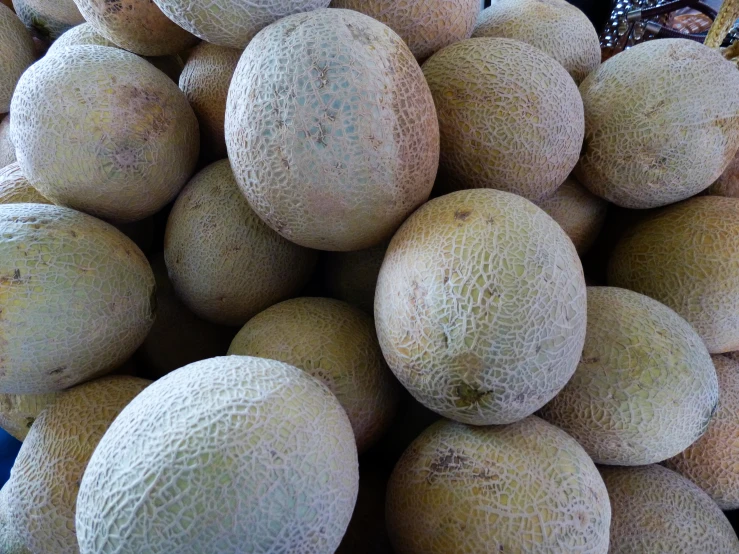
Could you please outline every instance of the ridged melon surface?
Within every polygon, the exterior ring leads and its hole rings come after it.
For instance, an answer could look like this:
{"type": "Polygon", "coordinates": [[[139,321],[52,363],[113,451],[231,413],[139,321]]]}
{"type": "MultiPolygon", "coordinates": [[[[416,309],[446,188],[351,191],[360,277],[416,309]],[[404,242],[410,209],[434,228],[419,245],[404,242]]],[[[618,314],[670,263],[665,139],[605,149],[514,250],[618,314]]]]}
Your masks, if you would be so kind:
{"type": "Polygon", "coordinates": [[[18,454],[8,483],[7,499],[11,524],[30,551],[42,554],[75,554],[79,552],[74,526],[76,501],[81,480],[90,457],[109,426],[127,404],[151,383],[147,380],[133,377],[113,376],[83,384],[61,394],[53,405],[43,411],[29,432],[18,454]]]}
{"type": "Polygon", "coordinates": [[[422,61],[443,48],[458,41],[469,38],[472,33],[480,7],[479,0],[332,0],[331,7],[349,9],[361,12],[385,24],[398,33],[418,60],[422,61]]]}
{"type": "Polygon", "coordinates": [[[576,85],[565,69],[549,56],[537,48],[516,40],[497,38],[475,38],[456,43],[439,52],[423,64],[423,71],[431,90],[438,114],[441,139],[440,168],[453,189],[476,188],[493,188],[515,193],[534,201],[543,199],[563,183],[577,162],[583,140],[584,126],[583,105],[576,85]]]}
{"type": "Polygon", "coordinates": [[[284,237],[303,246],[324,250],[356,250],[367,248],[389,238],[406,217],[429,196],[437,170],[439,150],[438,126],[433,100],[417,62],[400,37],[388,27],[360,13],[348,10],[324,9],[284,18],[255,37],[240,59],[228,95],[225,130],[228,153],[240,188],[257,214],[284,237]]]}
{"type": "Polygon", "coordinates": [[[0,204],[23,203],[30,203],[53,204],[37,191],[24,176],[17,162],[14,162],[0,169],[0,204]]]}
{"type": "Polygon", "coordinates": [[[383,435],[395,416],[400,395],[399,386],[386,364],[378,343],[372,318],[360,310],[341,301],[327,298],[306,297],[288,300],[275,305],[255,316],[239,331],[230,346],[227,354],[251,356],[276,360],[298,367],[324,383],[335,395],[346,412],[352,425],[359,453],[363,452],[383,435]]]}
{"type": "Polygon", "coordinates": [[[671,309],[648,297],[628,290],[611,287],[588,287],[587,334],[580,362],[574,375],[561,392],[541,410],[541,416],[566,431],[580,443],[596,463],[629,466],[660,462],[684,450],[704,434],[717,408],[719,388],[715,369],[704,343],[691,326],[671,309]]]}
{"type": "Polygon", "coordinates": [[[49,200],[101,217],[119,222],[137,221],[155,213],[172,200],[190,177],[198,158],[199,137],[197,120],[184,95],[171,80],[140,57],[120,49],[93,45],[85,45],[62,49],[36,63],[22,76],[12,102],[11,135],[21,169],[30,182],[49,200]]]}
{"type": "Polygon", "coordinates": [[[0,124],[0,167],[4,167],[16,161],[15,147],[10,139],[10,119],[9,116],[4,118],[0,124]]]}
{"type": "Polygon", "coordinates": [[[8,394],[0,394],[0,427],[20,441],[24,441],[31,427],[41,412],[55,402],[61,393],[55,392],[46,394],[30,395],[8,394]]]}
{"type": "Polygon", "coordinates": [[[612,512],[610,544],[609,554],[695,554],[700,553],[723,554],[737,554],[739,550],[739,541],[730,523],[720,509],[703,490],[677,473],[658,465],[632,468],[602,468],[601,473],[610,497],[612,512]]]}
{"type": "Polygon", "coordinates": [[[563,388],[576,369],[585,338],[586,294],[582,267],[572,242],[554,220],[532,203],[519,196],[497,190],[481,189],[453,193],[430,201],[414,213],[393,237],[380,270],[375,298],[375,317],[379,340],[385,358],[396,376],[418,401],[447,418],[476,425],[505,424],[520,420],[543,406],[563,388]]]}
{"type": "Polygon", "coordinates": [[[553,58],[563,66],[578,84],[592,71],[599,66],[601,59],[600,43],[597,31],[586,15],[579,9],[565,0],[494,0],[490,6],[479,14],[472,37],[494,37],[520,40],[538,48],[553,58]]]}
{"type": "Polygon", "coordinates": [[[242,325],[253,316],[270,306],[297,294],[309,278],[315,266],[317,253],[285,240],[259,219],[239,191],[228,160],[222,160],[205,168],[190,181],[176,201],[169,216],[165,237],[164,253],[170,279],[180,299],[197,315],[211,322],[226,325],[242,325]]]}
{"type": "Polygon", "coordinates": [[[10,521],[8,511],[6,498],[7,484],[0,489],[0,552],[3,554],[33,554],[25,546],[22,540],[18,535],[10,521]]]}
{"type": "Polygon", "coordinates": [[[322,260],[323,282],[329,294],[333,297],[358,307],[370,314],[374,314],[374,299],[377,279],[389,242],[388,240],[370,248],[357,251],[345,252],[322,252],[322,260]]]}
{"type": "Polygon", "coordinates": [[[0,113],[7,113],[10,107],[11,99],[17,84],[23,72],[36,60],[34,43],[31,36],[14,12],[5,6],[0,6],[0,113]]]}
{"type": "Polygon", "coordinates": [[[13,0],[13,5],[18,16],[29,30],[35,31],[44,40],[53,41],[67,30],[76,25],[84,23],[84,19],[73,0],[13,0]]]}
{"type": "Polygon", "coordinates": [[[294,553],[313,554],[335,552],[349,523],[358,490],[358,458],[350,422],[337,400],[323,384],[299,369],[277,361],[229,355],[191,364],[156,381],[122,412],[100,442],[84,474],[77,504],[77,533],[82,554],[202,554],[206,552],[294,553]]]}
{"type": "MultiPolygon", "coordinates": [[[[709,195],[724,196],[728,197],[739,198],[739,155],[737,155],[729,164],[721,175],[707,190],[709,195]]],[[[0,124],[0,131],[2,128],[2,124],[0,124]]]]}
{"type": "Polygon", "coordinates": [[[739,146],[739,73],[734,64],[724,59],[718,51],[693,41],[681,39],[662,39],[642,43],[609,59],[589,75],[580,87],[585,109],[585,146],[575,173],[579,181],[594,193],[622,207],[643,209],[663,206],[688,198],[705,189],[719,177],[734,157],[739,146]]]}
{"type": "Polygon", "coordinates": [[[413,442],[395,467],[389,483],[386,518],[391,541],[398,554],[475,554],[483,552],[607,554],[611,512],[607,492],[595,466],[582,448],[566,433],[536,417],[532,416],[511,426],[471,427],[443,420],[432,425],[413,442]]]}
{"type": "Polygon", "coordinates": [[[39,394],[62,390],[102,372],[110,371],[123,364],[143,341],[154,320],[154,276],[147,260],[133,242],[113,227],[88,215],[58,205],[24,204],[0,204],[0,309],[3,315],[0,325],[2,356],[0,360],[0,393],[39,394]]]}
{"type": "Polygon", "coordinates": [[[622,238],[613,253],[608,266],[608,285],[631,289],[651,297],[669,306],[689,322],[703,339],[710,353],[715,354],[739,350],[739,242],[739,199],[710,196],[694,198],[653,214],[629,230],[622,238]]]}

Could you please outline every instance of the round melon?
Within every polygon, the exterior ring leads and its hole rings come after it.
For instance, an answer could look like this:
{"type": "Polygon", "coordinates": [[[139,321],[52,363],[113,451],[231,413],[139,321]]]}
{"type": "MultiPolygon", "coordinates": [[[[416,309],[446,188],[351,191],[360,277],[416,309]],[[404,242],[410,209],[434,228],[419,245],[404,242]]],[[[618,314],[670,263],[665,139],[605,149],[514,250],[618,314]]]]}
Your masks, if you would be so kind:
{"type": "Polygon", "coordinates": [[[608,265],[608,283],[613,286],[627,288],[651,297],[669,306],[689,322],[703,339],[710,353],[715,354],[739,350],[739,241],[739,199],[709,196],[694,198],[653,214],[630,229],[622,238],[614,250],[608,265]]]}
{"type": "Polygon", "coordinates": [[[719,177],[734,157],[739,146],[739,74],[735,64],[725,59],[718,51],[693,41],[681,39],[664,39],[642,43],[609,59],[589,75],[580,87],[585,109],[585,144],[575,174],[579,181],[594,193],[622,207],[643,209],[664,206],[688,198],[705,189],[719,177]]]}
{"type": "Polygon", "coordinates": [[[553,398],[565,385],[575,371],[586,336],[586,290],[581,263],[571,241],[555,221],[534,204],[517,195],[496,190],[480,189],[456,192],[427,202],[405,222],[391,241],[379,275],[375,297],[375,317],[379,341],[386,360],[396,376],[418,401],[447,418],[475,425],[506,424],[525,418],[553,398]]]}
{"type": "Polygon", "coordinates": [[[137,221],[155,213],[171,201],[185,184],[197,163],[199,144],[197,120],[184,95],[170,79],[138,56],[116,48],[90,45],[62,49],[33,65],[21,78],[12,102],[11,135],[21,169],[30,182],[49,200],[116,222],[137,221]]]}
{"type": "Polygon", "coordinates": [[[596,463],[626,466],[651,464],[662,461],[681,452],[704,434],[717,408],[719,388],[715,369],[704,343],[692,327],[671,309],[648,297],[628,290],[610,287],[588,287],[587,331],[584,348],[575,374],[560,393],[542,409],[541,416],[570,434],[581,444],[596,463]]]}
{"type": "Polygon", "coordinates": [[[21,538],[15,530],[11,522],[7,507],[6,492],[8,488],[6,483],[0,490],[0,551],[4,554],[33,554],[26,547],[21,538]]]}
{"type": "Polygon", "coordinates": [[[605,486],[594,464],[577,442],[559,429],[533,416],[515,424],[502,427],[471,427],[443,420],[432,425],[413,442],[395,467],[388,485],[386,517],[390,538],[397,554],[467,554],[507,552],[537,554],[567,552],[607,554],[611,511],[605,486]]]}
{"type": "Polygon", "coordinates": [[[193,49],[180,76],[179,87],[185,94],[199,121],[201,137],[201,156],[210,161],[214,161],[227,157],[224,126],[227,96],[230,84],[242,52],[241,50],[219,46],[203,42],[193,49]]]}
{"type": "Polygon", "coordinates": [[[0,124],[0,167],[4,167],[16,161],[15,148],[10,139],[10,116],[4,118],[0,124]]]}
{"type": "Polygon", "coordinates": [[[399,399],[399,387],[383,358],[377,339],[372,318],[358,309],[338,300],[326,298],[307,297],[288,300],[271,307],[252,318],[237,334],[230,346],[227,354],[252,356],[276,360],[298,367],[324,383],[335,395],[349,417],[360,454],[381,437],[392,422],[396,412],[399,399]]]}
{"type": "Polygon", "coordinates": [[[490,6],[479,14],[472,36],[515,39],[532,45],[549,55],[562,65],[578,84],[592,71],[599,66],[601,59],[600,43],[597,31],[586,15],[578,8],[565,0],[494,0],[490,6]]]}
{"type": "Polygon", "coordinates": [[[314,268],[317,257],[316,253],[285,240],[258,218],[241,194],[237,186],[228,160],[222,160],[205,168],[191,180],[177,199],[167,221],[164,243],[164,255],[170,279],[178,296],[190,310],[203,319],[222,325],[242,325],[256,314],[274,304],[297,294],[308,280],[314,268]]]}
{"type": "Polygon", "coordinates": [[[576,164],[580,153],[584,130],[583,105],[575,83],[564,68],[541,50],[521,41],[498,38],[475,38],[456,43],[439,52],[423,64],[423,71],[431,90],[438,114],[441,139],[440,173],[452,190],[470,188],[492,188],[515,193],[534,201],[542,199],[555,191],[566,179],[576,164]]]}
{"type": "Polygon", "coordinates": [[[84,18],[77,8],[74,0],[12,0],[16,13],[28,29],[34,31],[44,40],[53,41],[71,27],[84,23],[84,18]]]}
{"type": "MultiPolygon", "coordinates": [[[[728,197],[739,198],[739,153],[729,164],[721,175],[707,190],[709,195],[724,196],[728,197]]],[[[0,132],[2,128],[2,124],[0,124],[0,132]]]]}
{"type": "Polygon", "coordinates": [[[405,218],[429,196],[437,170],[439,149],[438,123],[432,97],[418,64],[400,37],[386,26],[362,14],[348,10],[326,9],[284,18],[258,35],[246,48],[233,77],[227,101],[225,131],[228,154],[240,188],[259,217],[288,240],[318,250],[361,250],[389,238],[405,218]]]}
{"type": "Polygon", "coordinates": [[[14,12],[5,6],[0,6],[0,113],[8,113],[12,97],[17,84],[24,71],[36,60],[34,43],[31,36],[14,12]]]}
{"type": "Polygon", "coordinates": [[[86,383],[61,394],[53,405],[42,412],[29,432],[19,452],[11,472],[6,499],[12,525],[31,552],[63,554],[79,554],[74,522],[76,499],[85,468],[94,450],[108,427],[127,404],[148,385],[150,381],[133,377],[113,376],[86,383]]]}
{"type": "Polygon", "coordinates": [[[364,13],[385,24],[398,33],[419,61],[423,61],[442,48],[471,36],[480,8],[480,2],[475,0],[332,0],[331,7],[349,9],[364,13]]]}
{"type": "Polygon", "coordinates": [[[23,203],[0,205],[0,282],[2,286],[0,330],[0,393],[39,394],[62,390],[104,372],[112,371],[130,357],[146,336],[155,318],[154,292],[155,282],[149,263],[135,244],[112,226],[85,214],[59,206],[23,203]]]}
{"type": "Polygon", "coordinates": [[[363,250],[347,252],[322,252],[322,261],[323,281],[329,295],[333,297],[358,307],[370,314],[374,314],[374,299],[377,280],[389,241],[385,241],[377,245],[363,250]]]}
{"type": "Polygon", "coordinates": [[[634,468],[602,468],[601,473],[609,494],[612,511],[609,554],[694,554],[701,553],[722,554],[736,554],[739,550],[739,541],[730,523],[720,509],[703,490],[677,473],[658,465],[634,468]]]}
{"type": "Polygon", "coordinates": [[[53,204],[37,191],[28,181],[22,173],[17,161],[0,169],[0,204],[23,203],[30,203],[53,204]]]}
{"type": "Polygon", "coordinates": [[[56,392],[45,394],[30,395],[20,394],[0,394],[0,427],[19,441],[24,441],[31,427],[42,411],[54,403],[61,393],[56,392]]]}
{"type": "Polygon", "coordinates": [[[123,410],[100,442],[85,471],[78,498],[76,525],[81,554],[202,554],[206,552],[290,552],[312,554],[335,552],[349,523],[358,491],[358,458],[351,425],[339,402],[323,384],[299,369],[277,361],[241,356],[226,356],[198,362],[172,372],[149,387],[123,410]]]}

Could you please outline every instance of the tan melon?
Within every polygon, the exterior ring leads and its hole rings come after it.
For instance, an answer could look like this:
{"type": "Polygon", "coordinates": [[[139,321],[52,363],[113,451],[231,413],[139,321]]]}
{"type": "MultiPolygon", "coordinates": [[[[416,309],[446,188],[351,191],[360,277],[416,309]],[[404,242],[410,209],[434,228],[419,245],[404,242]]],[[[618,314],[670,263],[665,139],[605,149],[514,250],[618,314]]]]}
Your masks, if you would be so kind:
{"type": "Polygon", "coordinates": [[[84,45],[62,49],[36,63],[24,74],[14,95],[11,122],[11,135],[22,172],[39,192],[54,202],[120,223],[140,220],[157,212],[174,198],[187,181],[197,162],[199,143],[197,120],[184,95],[170,79],[139,57],[119,49],[93,45],[84,45]]]}
{"type": "Polygon", "coordinates": [[[358,460],[353,434],[347,416],[327,387],[303,371],[278,361],[229,355],[200,362],[178,369],[153,384],[124,409],[100,442],[85,471],[77,503],[76,529],[82,554],[202,554],[206,552],[293,552],[307,554],[335,552],[349,523],[358,490],[358,460]]]}
{"type": "Polygon", "coordinates": [[[24,28],[23,24],[12,10],[3,5],[0,9],[0,51],[3,55],[0,55],[0,113],[8,113],[12,97],[17,84],[24,71],[36,60],[34,43],[28,31],[24,28]]]}
{"type": "Polygon", "coordinates": [[[447,418],[476,425],[505,424],[520,420],[543,406],[563,388],[576,369],[585,338],[586,322],[585,284],[581,264],[571,241],[555,221],[534,204],[517,195],[489,189],[456,192],[427,202],[406,221],[391,241],[379,275],[375,299],[375,317],[379,341],[386,360],[396,376],[418,401],[447,418]]]}
{"type": "MultiPolygon", "coordinates": [[[[739,198],[739,155],[737,155],[729,164],[721,175],[707,190],[709,195],[724,196],[728,197],[739,198]]],[[[0,129],[3,127],[0,123],[0,129]]]]}
{"type": "Polygon", "coordinates": [[[726,517],[706,493],[687,479],[670,470],[658,465],[630,468],[602,468],[601,473],[611,501],[612,513],[609,554],[653,554],[657,553],[684,554],[708,553],[715,554],[736,554],[739,550],[739,540],[726,517]]]}
{"type": "Polygon", "coordinates": [[[585,109],[585,146],[575,174],[579,181],[594,193],[622,207],[643,209],[663,206],[688,198],[705,189],[719,177],[734,157],[739,146],[739,73],[734,64],[724,59],[719,52],[696,42],[680,39],[665,39],[645,42],[609,59],[589,75],[580,87],[585,109]]]}
{"type": "Polygon", "coordinates": [[[228,97],[225,130],[228,153],[239,186],[254,210],[268,225],[290,241],[319,250],[357,250],[373,246],[390,237],[406,217],[429,197],[438,165],[438,125],[431,94],[415,59],[401,39],[388,27],[364,15],[350,10],[327,9],[286,17],[259,34],[245,50],[234,75],[228,97]]]}
{"type": "Polygon", "coordinates": [[[323,281],[327,291],[332,297],[342,300],[360,308],[370,314],[374,314],[374,299],[377,280],[389,241],[385,241],[377,245],[363,250],[347,252],[322,252],[322,262],[323,281]]]}
{"type": "Polygon", "coordinates": [[[583,140],[584,126],[583,105],[576,85],[565,69],[549,56],[537,48],[519,41],[499,38],[475,38],[456,43],[441,51],[424,63],[423,70],[432,93],[438,114],[441,139],[440,172],[453,190],[468,188],[492,188],[515,193],[535,201],[540,200],[552,193],[563,183],[577,162],[583,140]]]}
{"type": "Polygon", "coordinates": [[[3,554],[33,554],[25,546],[20,536],[19,537],[10,521],[9,516],[6,498],[7,484],[0,489],[0,551],[3,554]]]}
{"type": "Polygon", "coordinates": [[[616,247],[609,262],[608,273],[608,285],[631,289],[651,297],[669,306],[689,322],[703,339],[710,353],[714,354],[739,350],[739,260],[735,253],[739,252],[739,199],[708,196],[694,198],[652,214],[627,232],[616,247]]]}
{"type": "Polygon", "coordinates": [[[43,40],[53,41],[67,30],[76,25],[83,23],[84,19],[77,7],[74,0],[12,0],[16,13],[28,29],[37,33],[43,40]]]}
{"type": "Polygon", "coordinates": [[[42,411],[54,403],[61,393],[55,392],[46,394],[30,395],[8,394],[0,394],[0,427],[20,441],[25,440],[29,430],[42,411]]]}
{"type": "Polygon", "coordinates": [[[561,392],[540,411],[542,417],[566,431],[580,443],[596,463],[627,466],[660,462],[683,451],[704,434],[717,408],[719,389],[716,373],[710,356],[700,337],[688,323],[671,309],[648,297],[628,290],[610,287],[589,287],[587,291],[588,303],[586,340],[577,371],[561,392]]]}
{"type": "Polygon", "coordinates": [[[285,240],[259,219],[239,191],[228,160],[222,160],[205,168],[191,180],[177,199],[168,219],[165,237],[164,254],[169,276],[178,296],[190,310],[203,319],[222,325],[242,325],[253,316],[270,306],[297,294],[310,277],[316,262],[316,253],[285,240]]]}
{"type": "Polygon", "coordinates": [[[17,162],[14,162],[0,169],[0,204],[21,203],[30,203],[53,204],[37,191],[23,175],[17,162]]]}
{"type": "Polygon", "coordinates": [[[600,43],[597,31],[586,15],[579,9],[565,0],[494,0],[490,6],[479,14],[472,37],[492,37],[513,39],[525,42],[540,49],[561,64],[578,84],[592,71],[599,66],[601,59],[600,43]]]}
{"type": "Polygon", "coordinates": [[[0,167],[4,167],[16,161],[15,148],[10,139],[10,119],[9,116],[4,118],[0,124],[0,167]]]}

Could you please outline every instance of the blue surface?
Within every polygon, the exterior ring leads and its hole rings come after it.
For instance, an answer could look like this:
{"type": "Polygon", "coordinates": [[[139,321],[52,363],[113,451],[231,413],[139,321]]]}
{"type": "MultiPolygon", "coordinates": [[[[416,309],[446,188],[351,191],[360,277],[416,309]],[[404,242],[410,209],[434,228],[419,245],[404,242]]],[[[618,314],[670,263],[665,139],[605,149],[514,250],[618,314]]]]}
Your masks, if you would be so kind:
{"type": "Polygon", "coordinates": [[[2,429],[0,429],[0,487],[8,480],[11,468],[14,462],[22,443],[14,438],[2,429]]]}

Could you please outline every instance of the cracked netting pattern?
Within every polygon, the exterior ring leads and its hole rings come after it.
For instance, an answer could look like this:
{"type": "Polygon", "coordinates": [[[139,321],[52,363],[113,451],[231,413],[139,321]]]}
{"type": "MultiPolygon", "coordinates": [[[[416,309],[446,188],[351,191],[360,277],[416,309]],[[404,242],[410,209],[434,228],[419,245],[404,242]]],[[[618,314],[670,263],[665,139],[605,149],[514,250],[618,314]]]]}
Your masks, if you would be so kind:
{"type": "Polygon", "coordinates": [[[609,554],[695,554],[700,553],[723,554],[739,554],[739,541],[730,523],[720,509],[703,490],[677,473],[658,465],[652,465],[635,468],[599,468],[609,494],[612,510],[609,554]]]}
{"type": "Polygon", "coordinates": [[[6,496],[7,496],[7,483],[0,491],[0,551],[4,554],[33,554],[25,546],[21,538],[13,528],[9,518],[6,496]]]}
{"type": "Polygon", "coordinates": [[[471,427],[444,420],[435,423],[420,435],[405,452],[395,468],[389,482],[386,516],[390,538],[398,554],[474,554],[484,552],[523,554],[607,554],[611,513],[607,492],[596,467],[576,441],[559,429],[532,415],[524,420],[505,427],[471,427]]]}
{"type": "Polygon", "coordinates": [[[563,66],[578,84],[592,71],[600,65],[601,59],[600,44],[598,34],[593,25],[582,11],[565,0],[496,0],[491,6],[480,13],[472,37],[496,37],[520,40],[538,48],[553,58],[563,66]]]}
{"type": "Polygon", "coordinates": [[[379,275],[375,303],[376,328],[384,356],[396,376],[419,402],[450,419],[480,425],[511,423],[527,416],[544,405],[563,388],[576,369],[585,338],[586,324],[586,290],[582,267],[573,244],[556,222],[533,204],[514,194],[486,189],[457,192],[429,201],[409,218],[392,239],[379,275]]]}
{"type": "Polygon", "coordinates": [[[186,96],[199,121],[201,137],[201,151],[211,160],[219,160],[227,157],[224,126],[227,96],[231,81],[242,52],[241,50],[219,46],[203,42],[194,48],[189,57],[179,78],[179,86],[186,96]]]}
{"type": "Polygon", "coordinates": [[[30,182],[49,200],[101,217],[122,222],[139,220],[155,213],[175,197],[192,173],[198,158],[199,137],[197,120],[184,95],[169,78],[140,57],[120,49],[94,45],[84,45],[67,48],[45,57],[23,74],[12,100],[11,134],[21,169],[30,182]]]}
{"type": "Polygon", "coordinates": [[[259,312],[280,301],[295,295],[307,282],[315,266],[317,253],[287,241],[260,220],[243,197],[236,184],[228,160],[222,160],[205,168],[189,182],[174,204],[167,223],[164,245],[164,255],[170,278],[180,299],[196,314],[211,322],[227,325],[242,325],[259,312]]]}
{"type": "Polygon", "coordinates": [[[371,315],[374,313],[374,301],[377,279],[389,242],[389,240],[367,249],[347,252],[322,252],[323,264],[323,283],[330,295],[360,308],[371,315]]]}
{"type": "Polygon", "coordinates": [[[581,444],[596,463],[625,466],[644,465],[662,461],[684,450],[704,433],[715,410],[719,397],[719,389],[715,368],[702,340],[689,324],[671,309],[648,297],[627,290],[610,287],[587,287],[587,333],[581,359],[575,374],[560,393],[542,409],[541,416],[569,433],[581,444]]]}
{"type": "Polygon", "coordinates": [[[718,410],[704,435],[684,451],[666,462],[666,466],[680,473],[698,485],[712,497],[723,511],[739,508],[739,467],[736,462],[739,457],[739,362],[724,356],[718,355],[712,357],[718,376],[720,394],[718,410]]]}
{"type": "Polygon", "coordinates": [[[0,375],[0,392],[22,394],[46,393],[64,389],[98,374],[115,369],[131,356],[145,338],[155,318],[153,300],[155,283],[152,271],[144,255],[134,243],[114,227],[85,214],[63,207],[38,204],[0,204],[0,375]]]}
{"type": "Polygon", "coordinates": [[[394,418],[400,396],[399,386],[386,364],[378,343],[372,318],[358,309],[338,300],[312,297],[293,299],[274,305],[250,320],[238,333],[231,344],[227,354],[246,355],[282,361],[305,371],[325,384],[334,393],[349,417],[360,454],[384,434],[394,418]]]}
{"type": "MultiPolygon", "coordinates": [[[[724,196],[728,197],[739,198],[739,152],[729,164],[721,175],[707,190],[709,195],[724,196]]],[[[0,124],[0,133],[2,130],[2,124],[0,124]]]]}
{"type": "Polygon", "coordinates": [[[710,196],[694,198],[651,215],[628,231],[615,248],[608,265],[608,284],[633,290],[651,297],[670,307],[689,322],[703,339],[710,353],[715,354],[739,350],[739,258],[735,255],[739,250],[739,199],[710,196]]]}
{"type": "Polygon", "coordinates": [[[254,210],[271,227],[293,242],[322,250],[357,250],[370,247],[390,237],[403,220],[429,196],[437,170],[439,149],[438,124],[432,98],[419,66],[403,41],[390,28],[362,14],[348,10],[324,9],[285,18],[258,35],[247,47],[236,70],[229,93],[226,114],[226,142],[237,181],[254,210]]]}
{"type": "Polygon", "coordinates": [[[344,8],[361,12],[385,24],[398,33],[418,60],[423,61],[439,50],[458,41],[469,38],[472,33],[480,7],[480,2],[475,0],[332,0],[331,8],[344,8]]]}
{"type": "Polygon", "coordinates": [[[99,444],[85,472],[77,503],[77,531],[82,554],[201,554],[211,552],[242,554],[329,554],[337,548],[348,525],[357,498],[359,461],[349,420],[337,400],[323,384],[294,367],[276,361],[231,355],[191,364],[160,379],[141,394],[121,413],[99,444]]]}
{"type": "Polygon", "coordinates": [[[14,162],[0,169],[0,204],[25,203],[53,204],[49,200],[42,196],[28,181],[23,175],[17,162],[14,162]]]}
{"type": "Polygon", "coordinates": [[[31,426],[41,412],[47,407],[57,400],[60,392],[44,394],[0,394],[0,427],[9,433],[17,439],[23,441],[27,435],[31,426]]]}
{"type": "Polygon", "coordinates": [[[100,34],[124,49],[143,56],[158,56],[176,54],[198,42],[197,38],[167,18],[151,0],[74,0],[88,23],[100,34]]]}
{"type": "Polygon", "coordinates": [[[84,18],[73,0],[13,0],[13,5],[18,16],[28,29],[37,29],[43,37],[48,37],[49,40],[54,40],[70,28],[85,22],[84,18]]]}
{"type": "Polygon", "coordinates": [[[124,376],[112,376],[83,384],[61,394],[53,405],[43,411],[31,428],[15,461],[7,487],[7,500],[11,523],[31,552],[62,554],[79,554],[74,522],[76,499],[85,468],[95,448],[109,426],[125,406],[151,382],[146,379],[124,376]]]}
{"type": "MultiPolygon", "coordinates": [[[[0,59],[0,113],[8,113],[12,97],[17,84],[23,72],[36,60],[34,44],[30,34],[16,15],[7,7],[3,5],[0,8],[0,48],[2,52],[0,59]]],[[[7,120],[2,123],[7,125],[7,120]]]]}
{"type": "Polygon", "coordinates": [[[431,89],[438,113],[441,136],[441,156],[440,167],[456,189],[473,188],[493,188],[515,193],[535,201],[547,196],[563,183],[577,162],[581,148],[584,130],[583,105],[576,85],[565,69],[541,50],[520,41],[498,38],[475,38],[459,42],[436,54],[423,65],[423,71],[431,89]]]}
{"type": "Polygon", "coordinates": [[[734,64],[724,59],[718,51],[686,39],[661,39],[640,44],[608,60],[589,75],[580,87],[586,114],[584,152],[575,171],[578,180],[596,194],[625,208],[653,208],[683,200],[705,189],[718,178],[735,155],[739,141],[739,73],[734,64]]]}
{"type": "Polygon", "coordinates": [[[183,28],[210,43],[231,48],[244,49],[251,39],[263,28],[289,15],[327,7],[331,0],[157,0],[153,0],[166,16],[183,28]]]}
{"type": "Polygon", "coordinates": [[[0,124],[0,167],[4,167],[16,161],[15,147],[10,139],[10,116],[4,118],[0,124]]]}
{"type": "Polygon", "coordinates": [[[552,195],[536,203],[560,225],[572,241],[580,255],[584,254],[591,246],[602,229],[607,211],[608,203],[590,192],[573,178],[569,177],[552,195]]]}

